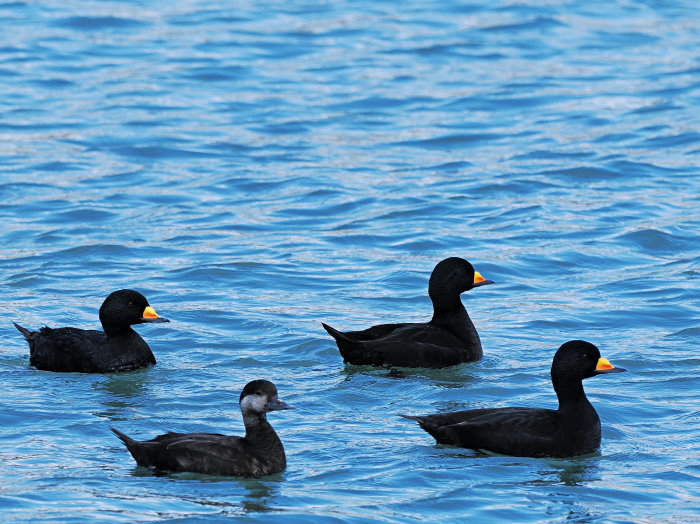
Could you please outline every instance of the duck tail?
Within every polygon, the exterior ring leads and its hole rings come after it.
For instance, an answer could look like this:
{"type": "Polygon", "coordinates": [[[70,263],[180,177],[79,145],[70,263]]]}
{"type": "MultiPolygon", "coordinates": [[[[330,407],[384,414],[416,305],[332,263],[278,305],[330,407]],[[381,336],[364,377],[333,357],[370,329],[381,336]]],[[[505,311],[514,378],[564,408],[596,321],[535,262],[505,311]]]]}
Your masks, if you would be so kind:
{"type": "Polygon", "coordinates": [[[23,336],[26,340],[27,342],[31,342],[31,341],[34,337],[34,336],[33,332],[32,332],[20,325],[15,322],[13,322],[13,323],[16,328],[23,336]]]}
{"type": "Polygon", "coordinates": [[[435,429],[430,423],[429,419],[424,416],[416,416],[400,414],[396,414],[400,417],[415,421],[419,424],[420,428],[432,435],[435,429]]]}
{"type": "Polygon", "coordinates": [[[423,417],[419,416],[406,415],[404,414],[397,413],[397,416],[411,420],[415,421],[420,423],[423,422],[423,417]]]}
{"type": "Polygon", "coordinates": [[[326,330],[335,340],[341,355],[346,363],[357,365],[371,364],[376,365],[383,365],[383,360],[374,352],[368,351],[362,341],[356,340],[344,333],[339,331],[324,323],[321,323],[326,330]]]}
{"type": "Polygon", "coordinates": [[[420,428],[432,436],[439,443],[446,444],[450,444],[450,440],[445,440],[442,435],[443,429],[438,425],[434,424],[431,420],[430,416],[416,416],[400,414],[397,414],[398,416],[418,422],[420,428]]]}
{"type": "Polygon", "coordinates": [[[351,338],[347,336],[343,333],[328,325],[322,322],[321,323],[322,325],[327,332],[337,341],[354,342],[351,338]]]}
{"type": "Polygon", "coordinates": [[[110,430],[126,445],[126,447],[130,449],[130,445],[136,443],[136,441],[127,435],[121,432],[115,428],[110,426],[110,430]]]}
{"type": "Polygon", "coordinates": [[[131,455],[140,467],[141,466],[150,467],[150,463],[146,451],[140,443],[134,439],[114,428],[110,427],[111,431],[121,440],[128,450],[131,455]]]}

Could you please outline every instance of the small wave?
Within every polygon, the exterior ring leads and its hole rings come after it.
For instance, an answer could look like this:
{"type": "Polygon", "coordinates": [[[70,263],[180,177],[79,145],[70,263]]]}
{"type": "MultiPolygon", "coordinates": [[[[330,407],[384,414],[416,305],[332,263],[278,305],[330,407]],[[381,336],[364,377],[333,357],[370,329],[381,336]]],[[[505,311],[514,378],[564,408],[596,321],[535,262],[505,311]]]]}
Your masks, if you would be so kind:
{"type": "Polygon", "coordinates": [[[86,16],[75,16],[54,20],[53,25],[57,27],[87,31],[97,31],[107,29],[139,29],[149,24],[139,20],[112,16],[92,17],[86,16]]]}

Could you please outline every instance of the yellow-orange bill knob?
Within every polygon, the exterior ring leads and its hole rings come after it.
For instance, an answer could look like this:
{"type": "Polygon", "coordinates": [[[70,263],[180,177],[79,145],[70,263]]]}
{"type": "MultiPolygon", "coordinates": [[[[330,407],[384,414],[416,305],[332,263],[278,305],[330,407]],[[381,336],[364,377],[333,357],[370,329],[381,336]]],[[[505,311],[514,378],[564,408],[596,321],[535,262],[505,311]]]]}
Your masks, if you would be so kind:
{"type": "Polygon", "coordinates": [[[472,283],[478,283],[483,282],[486,280],[479,272],[475,271],[474,276],[474,282],[472,283]]]}
{"type": "Polygon", "coordinates": [[[157,314],[155,310],[151,306],[147,306],[149,307],[146,307],[142,315],[143,318],[160,318],[157,314]]]}
{"type": "Polygon", "coordinates": [[[596,366],[596,370],[600,371],[614,369],[615,367],[610,363],[608,359],[600,357],[598,361],[596,366]]]}

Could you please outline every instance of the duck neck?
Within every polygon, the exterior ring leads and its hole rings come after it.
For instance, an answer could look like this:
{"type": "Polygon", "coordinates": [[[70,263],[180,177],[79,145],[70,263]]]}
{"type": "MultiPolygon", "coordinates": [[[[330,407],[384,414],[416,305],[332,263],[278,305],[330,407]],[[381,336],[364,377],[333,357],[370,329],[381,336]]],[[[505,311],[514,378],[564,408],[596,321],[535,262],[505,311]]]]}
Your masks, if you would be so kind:
{"type": "Polygon", "coordinates": [[[132,337],[135,335],[140,337],[137,332],[132,329],[130,325],[116,325],[106,326],[103,322],[102,324],[103,330],[108,339],[120,337],[132,337]]]}
{"type": "Polygon", "coordinates": [[[286,457],[282,443],[277,434],[267,420],[264,413],[260,414],[257,413],[253,414],[243,414],[244,425],[246,429],[245,440],[249,441],[254,444],[255,448],[261,455],[267,459],[273,459],[282,463],[283,469],[286,465],[286,457]]]}
{"type": "Polygon", "coordinates": [[[600,446],[601,436],[601,428],[599,416],[585,395],[581,379],[571,379],[570,376],[568,381],[563,378],[557,381],[553,379],[553,383],[559,401],[558,416],[558,429],[561,434],[566,436],[566,441],[571,448],[571,453],[591,452],[600,446]]]}
{"type": "Polygon", "coordinates": [[[444,293],[440,294],[431,294],[431,299],[433,303],[433,316],[429,324],[443,328],[449,331],[453,334],[466,345],[473,347],[481,347],[479,336],[464,306],[461,301],[459,293],[444,293]]]}
{"type": "Polygon", "coordinates": [[[552,376],[552,381],[559,403],[559,412],[570,409],[581,410],[583,405],[584,408],[590,407],[592,410],[592,406],[586,397],[581,379],[573,379],[570,377],[556,377],[552,376]]]}
{"type": "Polygon", "coordinates": [[[456,292],[450,292],[446,290],[441,290],[441,292],[431,292],[430,296],[433,306],[434,313],[432,322],[443,320],[455,316],[464,316],[468,318],[466,310],[462,304],[460,294],[456,292]]]}
{"type": "Polygon", "coordinates": [[[270,433],[276,435],[272,427],[267,420],[265,413],[243,413],[243,419],[246,430],[246,438],[260,438],[261,435],[270,433]]]}

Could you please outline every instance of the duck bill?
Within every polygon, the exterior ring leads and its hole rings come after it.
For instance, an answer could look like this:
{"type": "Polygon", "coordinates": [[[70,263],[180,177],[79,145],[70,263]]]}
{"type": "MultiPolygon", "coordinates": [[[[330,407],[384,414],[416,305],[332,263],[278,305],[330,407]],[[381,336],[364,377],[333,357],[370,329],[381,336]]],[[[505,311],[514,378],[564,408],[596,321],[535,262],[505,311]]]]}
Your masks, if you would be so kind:
{"type": "Polygon", "coordinates": [[[479,272],[475,271],[474,276],[474,281],[471,287],[472,288],[495,283],[494,281],[485,279],[479,272]]]}
{"type": "Polygon", "coordinates": [[[269,401],[267,405],[267,410],[270,411],[282,410],[293,409],[293,407],[283,401],[276,398],[269,401]]]}
{"type": "Polygon", "coordinates": [[[617,373],[627,371],[623,368],[616,367],[610,363],[608,359],[600,357],[598,361],[596,367],[595,374],[617,373]]]}
{"type": "Polygon", "coordinates": [[[159,316],[156,312],[153,307],[147,306],[144,310],[142,315],[141,322],[146,323],[152,323],[169,322],[169,320],[165,318],[159,316]]]}

